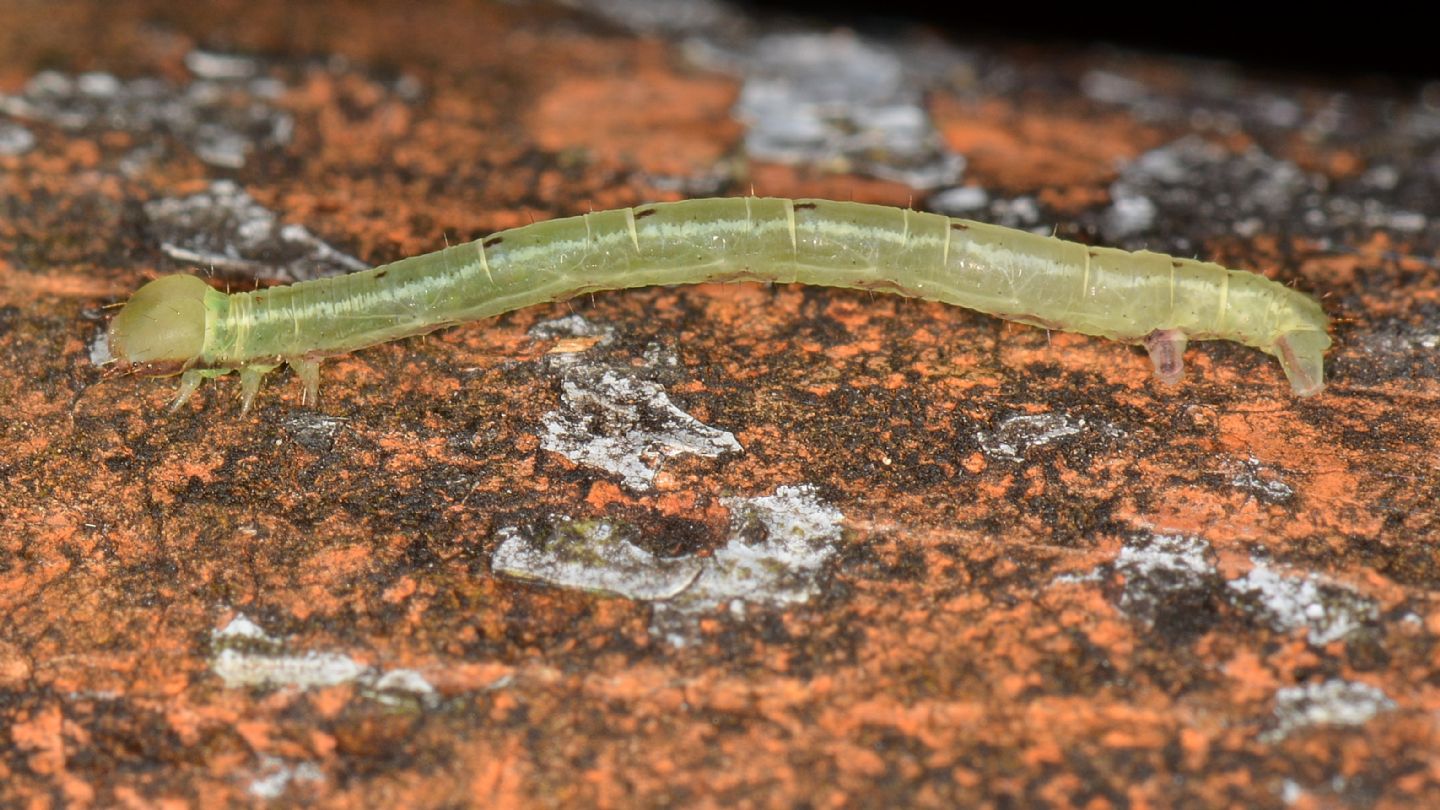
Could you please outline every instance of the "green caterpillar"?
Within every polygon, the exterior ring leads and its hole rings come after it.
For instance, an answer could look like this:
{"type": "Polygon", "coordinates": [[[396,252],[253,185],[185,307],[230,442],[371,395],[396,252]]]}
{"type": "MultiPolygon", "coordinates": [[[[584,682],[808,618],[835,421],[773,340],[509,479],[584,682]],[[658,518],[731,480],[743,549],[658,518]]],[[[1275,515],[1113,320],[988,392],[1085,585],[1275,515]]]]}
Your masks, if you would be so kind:
{"type": "Polygon", "coordinates": [[[226,295],[193,276],[164,276],[141,287],[113,319],[109,334],[111,352],[123,369],[156,376],[180,374],[181,384],[171,410],[182,406],[206,378],[239,372],[244,410],[249,410],[265,374],[286,363],[296,371],[311,401],[318,392],[320,359],[391,340],[600,290],[721,281],[793,282],[885,292],[954,304],[1031,325],[1109,338],[1146,347],[1159,380],[1172,385],[1183,377],[1182,355],[1188,340],[1225,339],[1255,347],[1278,358],[1295,394],[1304,398],[1324,389],[1323,356],[1330,345],[1328,319],[1315,299],[1253,273],[1160,254],[1089,246],[977,222],[885,206],[834,201],[744,197],[701,199],[606,211],[536,223],[464,244],[344,276],[226,295]]]}

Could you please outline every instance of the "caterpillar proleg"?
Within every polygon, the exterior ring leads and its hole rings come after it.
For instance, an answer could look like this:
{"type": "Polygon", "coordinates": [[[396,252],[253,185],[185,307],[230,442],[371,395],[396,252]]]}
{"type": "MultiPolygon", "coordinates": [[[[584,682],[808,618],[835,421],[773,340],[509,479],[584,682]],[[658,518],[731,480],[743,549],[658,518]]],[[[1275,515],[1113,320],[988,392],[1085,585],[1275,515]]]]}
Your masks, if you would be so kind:
{"type": "Polygon", "coordinates": [[[534,223],[453,247],[347,275],[228,295],[193,276],[165,276],[142,286],[113,319],[109,334],[112,354],[124,369],[157,376],[180,374],[181,386],[171,410],[184,404],[204,379],[239,372],[244,410],[249,409],[265,374],[286,363],[296,370],[310,400],[318,391],[320,359],[391,340],[600,290],[722,281],[792,282],[878,291],[948,303],[1031,325],[1098,336],[1146,347],[1159,380],[1172,385],[1181,379],[1187,341],[1221,339],[1249,345],[1276,356],[1295,394],[1304,398],[1322,391],[1328,320],[1317,300],[1254,273],[1146,251],[1094,247],[998,226],[878,205],[820,200],[742,197],[691,200],[600,212],[534,223]]]}

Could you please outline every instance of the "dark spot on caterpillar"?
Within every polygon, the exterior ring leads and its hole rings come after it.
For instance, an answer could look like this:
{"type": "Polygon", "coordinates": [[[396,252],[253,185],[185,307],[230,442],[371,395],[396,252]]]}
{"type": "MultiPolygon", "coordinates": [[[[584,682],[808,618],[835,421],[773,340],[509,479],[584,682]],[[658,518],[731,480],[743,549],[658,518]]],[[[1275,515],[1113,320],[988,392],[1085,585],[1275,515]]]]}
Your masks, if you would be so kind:
{"type": "Polygon", "coordinates": [[[1182,262],[1178,260],[1172,261],[1172,267],[1175,269],[1179,269],[1183,267],[1182,262]]]}
{"type": "Polygon", "coordinates": [[[635,219],[640,219],[653,215],[658,212],[654,208],[650,208],[635,212],[635,219]]]}
{"type": "Polygon", "coordinates": [[[707,281],[715,283],[725,283],[755,281],[763,281],[767,278],[762,274],[758,274],[746,268],[734,271],[710,274],[706,278],[707,281]]]}
{"type": "Polygon", "coordinates": [[[958,222],[952,222],[950,227],[954,230],[968,230],[968,225],[958,222]]]}
{"type": "Polygon", "coordinates": [[[386,269],[382,269],[375,273],[374,278],[375,280],[379,280],[385,277],[389,271],[387,267],[386,269]]]}
{"type": "Polygon", "coordinates": [[[819,204],[812,202],[805,202],[793,205],[795,210],[808,210],[817,208],[819,204]]]}
{"type": "Polygon", "coordinates": [[[912,288],[889,279],[864,278],[854,280],[853,286],[860,289],[878,292],[887,292],[902,295],[913,295],[912,288]]]}
{"type": "Polygon", "coordinates": [[[503,243],[503,237],[497,236],[492,236],[482,242],[482,248],[488,248],[503,243]]]}

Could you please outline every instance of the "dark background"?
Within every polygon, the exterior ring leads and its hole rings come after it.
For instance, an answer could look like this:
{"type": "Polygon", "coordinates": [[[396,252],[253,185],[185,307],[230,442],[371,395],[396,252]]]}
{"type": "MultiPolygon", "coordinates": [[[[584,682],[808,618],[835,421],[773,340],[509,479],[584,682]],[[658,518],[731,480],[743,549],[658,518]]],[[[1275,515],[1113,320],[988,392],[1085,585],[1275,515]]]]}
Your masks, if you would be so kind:
{"type": "Polygon", "coordinates": [[[775,3],[750,3],[752,7],[787,11],[870,27],[892,25],[898,21],[923,22],[962,39],[1000,39],[1023,43],[1089,45],[1104,43],[1171,56],[1179,54],[1226,59],[1257,67],[1347,79],[1377,77],[1418,81],[1440,78],[1440,32],[1422,3],[1401,7],[1383,3],[1303,4],[1257,3],[1228,7],[1211,3],[1157,3],[1108,8],[1085,2],[1050,6],[1019,3],[939,3],[920,0],[887,0],[883,2],[825,2],[821,0],[785,0],[775,3]]]}

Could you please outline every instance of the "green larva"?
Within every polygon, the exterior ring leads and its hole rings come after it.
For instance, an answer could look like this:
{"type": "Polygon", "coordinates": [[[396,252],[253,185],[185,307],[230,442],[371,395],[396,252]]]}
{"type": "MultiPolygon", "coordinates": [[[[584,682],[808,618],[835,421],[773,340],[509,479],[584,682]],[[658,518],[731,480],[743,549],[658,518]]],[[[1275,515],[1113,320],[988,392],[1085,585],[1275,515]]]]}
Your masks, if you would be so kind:
{"type": "Polygon", "coordinates": [[[321,358],[533,305],[601,290],[720,281],[792,282],[873,290],[947,303],[1046,328],[1095,335],[1146,347],[1159,380],[1172,385],[1181,379],[1186,341],[1225,338],[1277,356],[1296,396],[1321,392],[1328,319],[1315,299],[1250,272],[1144,251],[1093,247],[997,226],[886,206],[831,201],[744,197],[691,200],[607,211],[534,223],[461,245],[344,276],[226,295],[193,276],[164,276],[141,287],[115,317],[109,332],[112,353],[122,367],[150,375],[181,375],[175,409],[185,403],[205,378],[239,372],[244,410],[248,410],[266,373],[288,363],[305,384],[307,401],[317,394],[321,358]]]}

